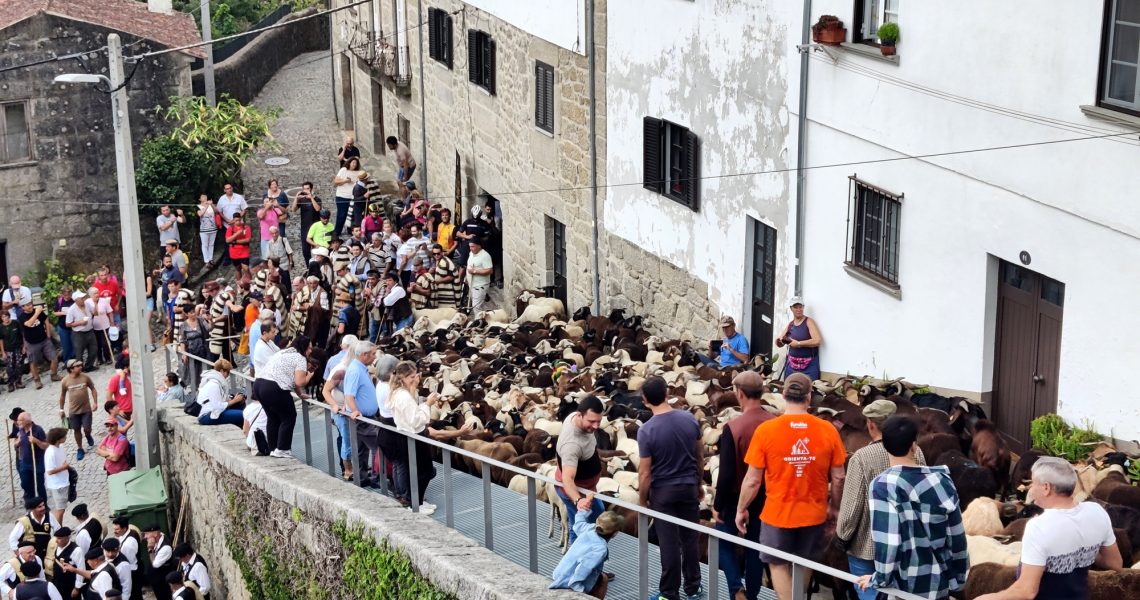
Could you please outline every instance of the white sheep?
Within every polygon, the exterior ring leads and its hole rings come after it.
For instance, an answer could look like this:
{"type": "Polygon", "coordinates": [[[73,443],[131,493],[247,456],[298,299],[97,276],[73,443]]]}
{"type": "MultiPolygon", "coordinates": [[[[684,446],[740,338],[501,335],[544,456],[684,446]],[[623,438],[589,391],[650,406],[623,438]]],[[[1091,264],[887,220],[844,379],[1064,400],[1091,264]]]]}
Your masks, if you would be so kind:
{"type": "Polygon", "coordinates": [[[1000,518],[1001,503],[994,499],[981,497],[972,501],[962,513],[962,517],[965,533],[971,536],[991,536],[1000,534],[1004,528],[1000,518]]]}
{"type": "Polygon", "coordinates": [[[993,563],[1006,566],[1017,566],[1020,562],[1022,542],[1015,542],[1005,545],[993,538],[985,536],[975,536],[967,535],[967,545],[970,565],[974,566],[984,563],[993,563]]]}
{"type": "Polygon", "coordinates": [[[620,486],[626,486],[635,490],[639,490],[639,475],[637,472],[629,471],[618,471],[612,474],[612,479],[620,486]]]}
{"type": "Polygon", "coordinates": [[[543,298],[532,298],[523,312],[513,323],[518,324],[533,322],[543,323],[550,316],[561,318],[565,316],[565,309],[563,303],[557,298],[543,298]]]}

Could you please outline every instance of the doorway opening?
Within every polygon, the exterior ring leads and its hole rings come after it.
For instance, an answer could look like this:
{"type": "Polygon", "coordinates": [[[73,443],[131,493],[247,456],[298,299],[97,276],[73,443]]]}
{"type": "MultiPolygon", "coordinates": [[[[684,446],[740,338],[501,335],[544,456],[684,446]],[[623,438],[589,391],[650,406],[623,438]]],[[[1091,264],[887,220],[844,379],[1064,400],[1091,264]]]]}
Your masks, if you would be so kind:
{"type": "Polygon", "coordinates": [[[777,243],[777,230],[758,220],[749,218],[751,242],[748,260],[750,264],[749,283],[751,290],[749,312],[749,347],[752,354],[768,355],[772,352],[773,336],[774,296],[777,243]]]}

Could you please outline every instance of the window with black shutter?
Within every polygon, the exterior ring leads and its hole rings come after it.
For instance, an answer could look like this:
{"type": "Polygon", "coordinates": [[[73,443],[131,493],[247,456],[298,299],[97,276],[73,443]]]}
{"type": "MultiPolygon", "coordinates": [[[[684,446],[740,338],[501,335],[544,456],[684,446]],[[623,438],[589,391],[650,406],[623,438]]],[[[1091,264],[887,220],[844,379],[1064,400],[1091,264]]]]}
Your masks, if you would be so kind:
{"type": "Polygon", "coordinates": [[[428,22],[429,36],[429,57],[442,63],[451,69],[453,65],[453,53],[452,46],[453,42],[452,17],[447,11],[436,8],[429,8],[428,22]]]}
{"type": "Polygon", "coordinates": [[[476,30],[468,30],[468,58],[469,80],[483,88],[493,95],[495,94],[495,43],[488,33],[476,30]]]}
{"type": "Polygon", "coordinates": [[[536,61],[535,72],[535,123],[537,127],[550,133],[554,133],[554,70],[552,66],[536,61]]]}
{"type": "Polygon", "coordinates": [[[845,262],[847,266],[856,269],[893,288],[898,289],[900,230],[902,195],[897,195],[851,176],[851,195],[849,199],[849,223],[847,256],[845,262]]]}
{"type": "Polygon", "coordinates": [[[643,120],[643,187],[672,199],[694,211],[699,211],[700,171],[700,144],[698,136],[684,127],[667,121],[646,116],[643,120]]]}

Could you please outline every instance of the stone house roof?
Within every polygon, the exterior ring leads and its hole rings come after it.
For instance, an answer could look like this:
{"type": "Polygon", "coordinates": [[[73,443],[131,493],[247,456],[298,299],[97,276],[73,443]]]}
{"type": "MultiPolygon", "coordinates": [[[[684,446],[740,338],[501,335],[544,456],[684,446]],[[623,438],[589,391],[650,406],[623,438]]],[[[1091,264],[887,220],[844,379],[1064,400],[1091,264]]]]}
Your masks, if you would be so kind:
{"type": "MultiPolygon", "coordinates": [[[[192,16],[184,13],[163,14],[150,11],[146,3],[135,0],[0,0],[0,31],[43,12],[44,13],[76,21],[84,22],[154,41],[169,48],[187,45],[202,41],[192,16]]],[[[201,47],[182,50],[185,54],[200,58],[205,56],[201,47]]]]}

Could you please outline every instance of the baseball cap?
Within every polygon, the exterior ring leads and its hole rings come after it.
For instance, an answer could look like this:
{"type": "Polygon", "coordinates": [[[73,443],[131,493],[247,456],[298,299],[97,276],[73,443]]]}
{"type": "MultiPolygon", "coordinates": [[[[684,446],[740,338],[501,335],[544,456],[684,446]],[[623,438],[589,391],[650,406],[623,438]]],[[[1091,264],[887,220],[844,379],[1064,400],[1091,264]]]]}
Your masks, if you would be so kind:
{"type": "Polygon", "coordinates": [[[720,326],[722,327],[731,326],[735,326],[735,322],[732,316],[728,315],[724,315],[720,320],[720,326]]]}
{"type": "Polygon", "coordinates": [[[69,370],[76,367],[82,366],[84,364],[80,360],[74,359],[70,359],[65,363],[65,368],[69,370]]]}
{"type": "Polygon", "coordinates": [[[76,291],[72,293],[72,300],[74,301],[78,301],[86,297],[86,293],[82,291],[76,291]]]}
{"type": "Polygon", "coordinates": [[[733,386],[747,392],[755,392],[761,390],[764,384],[763,377],[755,371],[747,370],[741,372],[734,377],[732,381],[733,386]]]}
{"type": "Polygon", "coordinates": [[[802,297],[797,296],[790,298],[788,306],[791,307],[798,305],[804,305],[804,301],[803,301],[802,297]]]}
{"type": "Polygon", "coordinates": [[[897,405],[895,403],[885,399],[878,399],[865,406],[862,410],[863,416],[875,420],[886,419],[894,415],[897,409],[897,405]]]}
{"type": "Polygon", "coordinates": [[[319,213],[319,217],[322,218],[330,218],[331,216],[331,212],[327,209],[322,209],[319,213]]]}

